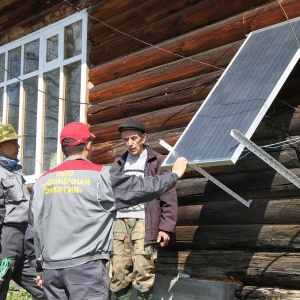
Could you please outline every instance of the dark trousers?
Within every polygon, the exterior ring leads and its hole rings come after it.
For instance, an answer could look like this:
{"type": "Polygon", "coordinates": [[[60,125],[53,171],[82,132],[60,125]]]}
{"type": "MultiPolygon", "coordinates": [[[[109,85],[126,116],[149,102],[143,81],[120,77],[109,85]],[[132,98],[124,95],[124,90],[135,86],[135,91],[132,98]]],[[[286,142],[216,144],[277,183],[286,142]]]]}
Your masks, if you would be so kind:
{"type": "Polygon", "coordinates": [[[6,258],[12,261],[10,268],[4,277],[4,281],[0,288],[0,300],[5,300],[7,295],[10,279],[14,280],[17,284],[25,289],[34,297],[38,299],[44,299],[44,294],[43,290],[38,287],[36,283],[35,278],[37,273],[35,269],[31,267],[24,251],[24,234],[27,226],[15,225],[6,225],[4,224],[2,228],[1,240],[0,259],[6,258]]]}
{"type": "Polygon", "coordinates": [[[108,299],[109,279],[106,269],[106,261],[100,260],[94,260],[81,265],[62,269],[43,269],[43,282],[46,299],[51,300],[57,299],[64,300],[104,300],[108,299]]]}

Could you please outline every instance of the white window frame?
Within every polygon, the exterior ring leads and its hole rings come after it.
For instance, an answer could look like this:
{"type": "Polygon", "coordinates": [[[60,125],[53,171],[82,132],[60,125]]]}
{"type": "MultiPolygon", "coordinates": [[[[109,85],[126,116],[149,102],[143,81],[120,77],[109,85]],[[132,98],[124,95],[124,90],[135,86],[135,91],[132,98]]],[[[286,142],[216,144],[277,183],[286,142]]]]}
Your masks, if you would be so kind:
{"type": "MultiPolygon", "coordinates": [[[[59,135],[64,125],[64,100],[60,100],[63,98],[65,85],[64,70],[64,66],[68,65],[73,62],[81,60],[80,103],[87,103],[88,99],[88,91],[87,87],[88,79],[87,52],[87,39],[88,15],[84,10],[57,22],[15,41],[0,47],[0,54],[5,52],[5,68],[7,71],[8,65],[8,51],[19,46],[22,46],[21,65],[22,73],[24,62],[24,45],[37,39],[40,41],[39,54],[39,70],[26,74],[22,74],[17,78],[7,80],[7,72],[5,72],[5,78],[4,82],[0,83],[0,88],[4,86],[3,103],[3,123],[8,123],[8,106],[7,85],[20,81],[19,112],[19,124],[18,133],[25,134],[24,129],[24,105],[25,103],[23,85],[23,80],[36,76],[38,76],[38,92],[37,109],[36,154],[35,173],[30,175],[25,176],[27,182],[33,182],[46,170],[42,170],[41,162],[43,154],[43,115],[45,99],[44,94],[39,91],[44,91],[43,74],[54,69],[60,68],[59,101],[58,99],[59,110],[57,140],[57,164],[62,163],[63,157],[59,140],[59,135]],[[82,49],[81,54],[68,59],[64,59],[64,53],[63,49],[64,43],[64,28],[69,25],[81,20],[82,22],[82,49]],[[58,34],[59,43],[58,58],[49,62],[46,62],[47,38],[58,34]]],[[[87,104],[80,104],[80,122],[86,123],[87,104]]],[[[22,139],[19,140],[20,150],[20,160],[22,164],[23,143],[22,139]]]]}

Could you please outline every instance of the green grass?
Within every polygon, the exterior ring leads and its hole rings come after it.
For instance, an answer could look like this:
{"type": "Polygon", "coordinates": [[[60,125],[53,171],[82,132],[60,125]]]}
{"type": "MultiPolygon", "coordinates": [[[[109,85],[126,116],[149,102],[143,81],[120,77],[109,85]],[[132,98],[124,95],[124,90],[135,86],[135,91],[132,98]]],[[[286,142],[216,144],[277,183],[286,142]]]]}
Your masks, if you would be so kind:
{"type": "Polygon", "coordinates": [[[20,290],[16,291],[15,292],[13,284],[10,284],[9,289],[9,291],[6,300],[32,300],[30,293],[28,293],[25,289],[21,288],[20,290]]]}

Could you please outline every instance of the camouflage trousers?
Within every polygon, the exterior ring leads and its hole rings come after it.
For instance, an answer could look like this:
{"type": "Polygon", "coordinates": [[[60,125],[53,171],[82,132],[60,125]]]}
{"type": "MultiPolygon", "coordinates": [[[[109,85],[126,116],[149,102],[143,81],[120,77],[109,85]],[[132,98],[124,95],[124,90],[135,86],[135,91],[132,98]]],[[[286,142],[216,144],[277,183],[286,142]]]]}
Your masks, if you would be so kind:
{"type": "Polygon", "coordinates": [[[155,273],[154,261],[157,257],[157,244],[144,246],[145,228],[145,219],[125,218],[116,220],[114,235],[113,254],[111,259],[112,275],[110,286],[111,291],[116,292],[132,284],[139,292],[146,292],[154,285],[155,273]]]}

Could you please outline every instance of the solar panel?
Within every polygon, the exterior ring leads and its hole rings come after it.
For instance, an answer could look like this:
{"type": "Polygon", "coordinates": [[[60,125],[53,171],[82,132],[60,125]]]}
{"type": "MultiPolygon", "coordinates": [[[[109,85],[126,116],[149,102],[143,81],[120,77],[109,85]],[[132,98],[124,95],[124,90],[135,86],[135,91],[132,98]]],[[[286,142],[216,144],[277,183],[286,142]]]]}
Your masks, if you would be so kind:
{"type": "Polygon", "coordinates": [[[300,57],[299,41],[300,37],[300,17],[292,20],[259,30],[251,32],[208,96],[178,140],[163,164],[164,167],[172,166],[175,160],[180,156],[185,156],[190,164],[200,164],[204,166],[223,165],[235,163],[243,150],[244,146],[238,143],[230,134],[232,129],[238,129],[245,137],[250,138],[300,57]]]}

